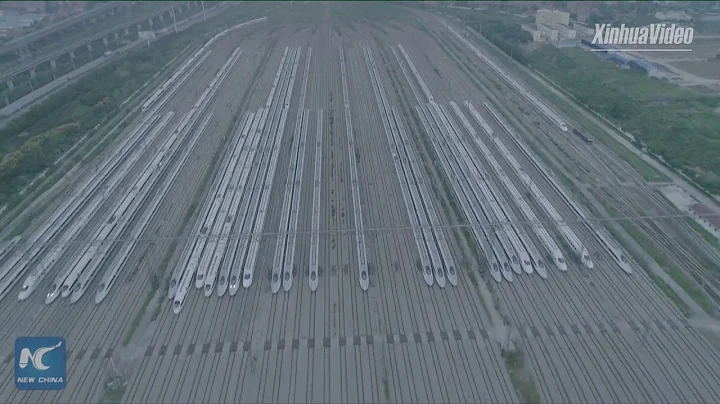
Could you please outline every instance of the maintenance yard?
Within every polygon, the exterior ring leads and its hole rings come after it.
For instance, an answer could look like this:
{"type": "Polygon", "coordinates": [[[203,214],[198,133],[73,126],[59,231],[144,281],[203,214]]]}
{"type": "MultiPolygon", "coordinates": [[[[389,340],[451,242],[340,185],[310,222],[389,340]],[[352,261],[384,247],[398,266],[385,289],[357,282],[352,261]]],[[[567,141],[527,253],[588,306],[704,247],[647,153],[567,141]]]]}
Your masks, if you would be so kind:
{"type": "MultiPolygon", "coordinates": [[[[462,36],[461,29],[433,14],[407,9],[389,23],[368,17],[349,18],[348,4],[297,4],[218,35],[189,59],[145,103],[135,123],[57,198],[57,203],[0,255],[0,342],[0,402],[709,402],[720,401],[720,356],[619,240],[618,224],[594,220],[607,205],[625,214],[662,213],[674,209],[627,164],[599,142],[587,143],[563,127],[569,121],[554,107],[539,100],[482,44],[462,36]],[[67,387],[64,391],[17,391],[14,386],[13,339],[29,335],[60,335],[68,342],[67,387]],[[105,387],[114,378],[121,387],[105,387]]],[[[704,271],[706,260],[676,244],[688,238],[698,247],[703,241],[684,221],[636,222],[684,271],[704,271]]]]}

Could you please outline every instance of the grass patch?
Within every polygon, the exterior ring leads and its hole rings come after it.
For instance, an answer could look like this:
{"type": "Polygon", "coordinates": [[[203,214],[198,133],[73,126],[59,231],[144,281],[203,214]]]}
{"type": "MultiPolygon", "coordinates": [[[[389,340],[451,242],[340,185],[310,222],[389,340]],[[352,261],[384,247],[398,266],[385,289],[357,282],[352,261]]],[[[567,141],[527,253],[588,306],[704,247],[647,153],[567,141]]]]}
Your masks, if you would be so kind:
{"type": "Polygon", "coordinates": [[[510,377],[512,383],[522,403],[542,403],[541,398],[531,378],[527,375],[527,371],[524,367],[524,361],[522,356],[519,352],[505,357],[505,361],[510,377]]]}
{"type": "Polygon", "coordinates": [[[671,278],[693,298],[706,312],[711,313],[714,311],[714,307],[712,303],[701,288],[697,286],[693,280],[692,280],[680,270],[674,266],[666,267],[666,272],[668,272],[671,278]]]}
{"type": "Polygon", "coordinates": [[[703,290],[699,287],[686,275],[674,265],[668,262],[662,253],[657,250],[652,242],[647,238],[645,234],[634,225],[626,221],[619,221],[627,233],[631,235],[635,240],[664,270],[701,308],[709,313],[714,312],[714,306],[703,290]]]}
{"type": "Polygon", "coordinates": [[[122,343],[125,348],[130,342],[134,334],[139,326],[143,316],[145,313],[149,304],[154,297],[157,291],[157,287],[151,286],[142,305],[136,315],[133,319],[122,343]]]}
{"type": "Polygon", "coordinates": [[[468,277],[471,283],[476,289],[479,285],[479,284],[475,275],[473,271],[472,270],[468,270],[468,277]]]}
{"type": "Polygon", "coordinates": [[[716,237],[694,220],[690,218],[684,219],[689,223],[692,228],[711,245],[716,248],[720,248],[720,240],[716,237]]]}
{"type": "MultiPolygon", "coordinates": [[[[168,252],[163,259],[160,268],[166,268],[170,259],[172,256],[177,246],[178,242],[177,240],[172,242],[171,246],[168,252]]],[[[162,277],[155,271],[152,276],[151,283],[151,288],[156,292],[159,288],[162,277]]],[[[151,316],[151,322],[156,321],[162,309],[162,304],[158,303],[155,308],[151,316]]]]}
{"type": "Polygon", "coordinates": [[[105,404],[112,404],[121,403],[122,397],[123,397],[127,387],[127,385],[123,383],[117,387],[111,383],[105,388],[102,403],[105,404]]]}
{"type": "MultiPolygon", "coordinates": [[[[649,269],[650,264],[642,257],[631,253],[634,259],[643,270],[665,295],[666,297],[670,299],[681,312],[687,317],[691,314],[690,308],[664,280],[649,269]]],[[[607,228],[615,240],[622,240],[620,235],[613,227],[609,226],[607,228]]]]}
{"type": "Polygon", "coordinates": [[[646,267],[647,263],[643,261],[641,265],[648,275],[663,292],[678,308],[687,318],[691,313],[690,309],[688,306],[675,292],[664,280],[650,271],[646,267]]]}

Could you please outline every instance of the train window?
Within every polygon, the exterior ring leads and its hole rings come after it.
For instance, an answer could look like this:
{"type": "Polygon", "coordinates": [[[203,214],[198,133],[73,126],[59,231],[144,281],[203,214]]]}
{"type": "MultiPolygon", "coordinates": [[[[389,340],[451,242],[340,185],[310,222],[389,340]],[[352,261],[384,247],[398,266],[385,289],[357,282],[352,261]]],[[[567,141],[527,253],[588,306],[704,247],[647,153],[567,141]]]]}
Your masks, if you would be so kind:
{"type": "Polygon", "coordinates": [[[512,260],[513,264],[517,264],[518,262],[517,256],[513,255],[512,258],[512,260]]]}
{"type": "Polygon", "coordinates": [[[627,263],[628,261],[626,257],[625,258],[624,254],[621,254],[620,256],[621,260],[623,263],[627,263]]]}
{"type": "Polygon", "coordinates": [[[498,265],[495,263],[493,263],[492,266],[493,271],[498,271],[498,265]]]}
{"type": "Polygon", "coordinates": [[[566,263],[565,262],[564,258],[561,257],[557,259],[559,263],[564,264],[562,263],[566,263]]]}

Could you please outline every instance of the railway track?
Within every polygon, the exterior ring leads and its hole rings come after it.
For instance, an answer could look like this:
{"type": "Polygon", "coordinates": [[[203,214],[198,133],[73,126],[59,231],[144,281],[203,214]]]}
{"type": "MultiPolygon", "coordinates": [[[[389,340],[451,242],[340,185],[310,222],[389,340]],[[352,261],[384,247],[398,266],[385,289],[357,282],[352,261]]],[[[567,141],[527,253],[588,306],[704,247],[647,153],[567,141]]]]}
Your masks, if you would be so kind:
{"type": "MultiPolygon", "coordinates": [[[[150,267],[160,267],[162,255],[168,249],[169,243],[164,245],[156,243],[152,253],[145,257],[143,251],[135,251],[126,263],[127,269],[133,272],[122,275],[123,281],[116,283],[117,292],[111,294],[104,302],[107,306],[99,311],[90,300],[82,299],[74,305],[63,304],[47,307],[29,298],[22,316],[13,315],[3,320],[9,325],[8,332],[20,332],[31,335],[47,333],[59,333],[88,350],[88,356],[99,354],[102,358],[107,352],[118,351],[128,330],[133,324],[132,318],[143,304],[143,298],[138,295],[147,293],[150,272],[136,274],[139,259],[150,267]],[[16,324],[15,319],[21,320],[27,313],[32,313],[37,322],[24,327],[25,321],[16,324]],[[123,308],[115,314],[113,308],[123,308]]],[[[97,388],[101,388],[104,370],[95,366],[77,368],[77,372],[71,372],[76,383],[74,388],[66,390],[63,396],[67,401],[91,399],[97,388]]],[[[176,205],[174,201],[182,200],[174,187],[163,208],[153,220],[146,232],[173,232],[179,223],[175,221],[168,221],[167,217],[180,217],[184,214],[177,212],[183,205],[176,205]]],[[[189,110],[192,105],[186,105],[184,100],[192,97],[193,89],[183,88],[174,99],[163,108],[167,112],[172,109],[181,115],[189,110]]],[[[184,169],[181,176],[190,177],[193,181],[184,181],[185,189],[197,179],[202,177],[202,169],[209,166],[205,162],[184,169]]],[[[194,82],[208,84],[213,73],[210,66],[204,66],[198,72],[194,82]]],[[[46,400],[54,395],[49,393],[33,394],[31,401],[46,400]]],[[[208,129],[213,133],[222,131],[222,126],[213,121],[208,129]]],[[[195,153],[207,153],[210,136],[195,153]]],[[[221,64],[225,55],[218,54],[208,64],[221,64]]],[[[215,108],[220,109],[225,105],[218,101],[214,101],[215,108]]],[[[19,391],[12,402],[21,396],[29,396],[19,391]]],[[[248,72],[240,71],[233,76],[245,76],[248,72]]],[[[6,314],[17,314],[18,312],[9,309],[6,314]]],[[[120,186],[124,188],[129,185],[127,181],[120,186]]]]}
{"type": "Polygon", "coordinates": [[[413,234],[420,259],[421,271],[425,282],[431,287],[436,280],[439,286],[445,287],[445,280],[440,253],[429,224],[427,208],[422,199],[430,200],[426,189],[417,190],[418,174],[417,167],[411,168],[408,160],[410,150],[398,132],[395,114],[389,108],[382,85],[378,79],[374,60],[371,53],[367,48],[362,48],[381,115],[382,122],[389,145],[393,151],[393,159],[396,170],[397,177],[400,183],[408,215],[413,226],[413,234]]]}
{"type": "MultiPolygon", "coordinates": [[[[626,401],[711,402],[717,398],[717,358],[707,343],[684,324],[677,311],[652,288],[642,272],[623,278],[592,232],[580,223],[568,223],[591,252],[598,251],[592,271],[571,258],[566,272],[548,271],[547,280],[523,272],[511,282],[491,282],[497,309],[474,277],[486,257],[472,253],[467,243],[476,243],[494,257],[494,252],[484,232],[504,214],[506,225],[491,230],[514,232],[531,258],[546,252],[536,231],[511,226],[522,216],[523,183],[468,106],[489,102],[505,120],[509,109],[496,101],[504,92],[476,91],[467,76],[452,74],[446,90],[438,80],[418,81],[415,76],[431,77],[434,62],[448,74],[461,70],[433,53],[424,63],[421,52],[443,52],[418,31],[399,32],[393,27],[381,42],[363,23],[350,30],[326,22],[315,29],[291,25],[254,34],[256,46],[280,36],[282,45],[266,53],[254,51],[251,43],[226,40],[227,47],[243,46],[248,66],[234,69],[227,81],[233,84],[214,101],[203,140],[195,145],[187,167],[182,169],[161,208],[142,233],[172,234],[179,226],[200,229],[222,182],[225,165],[234,167],[217,214],[233,216],[234,224],[223,223],[219,233],[264,235],[258,242],[252,288],[237,288],[235,298],[205,298],[191,287],[177,316],[167,301],[150,322],[143,320],[134,348],[139,358],[123,400],[130,402],[218,401],[304,401],[521,402],[494,334],[503,321],[492,314],[498,309],[517,332],[532,376],[543,401],[622,402],[626,401]],[[288,228],[296,202],[299,232],[292,261],[311,269],[291,272],[294,283],[303,283],[306,275],[311,288],[295,287],[283,293],[272,294],[274,257],[279,243],[284,249],[282,282],[293,247],[265,234],[288,228]],[[449,255],[457,266],[458,287],[428,287],[419,261],[428,239],[435,244],[439,262],[447,268],[435,230],[443,229],[449,255]],[[193,190],[209,188],[207,202],[200,201],[198,219],[181,226],[176,220],[193,190]],[[485,219],[467,238],[445,227],[459,213],[485,219]],[[361,278],[355,233],[360,228],[366,241],[368,289],[357,288],[361,278]],[[298,66],[308,68],[306,105],[297,109],[301,97],[290,83],[298,66]],[[283,209],[286,183],[272,178],[286,169],[302,182],[291,187],[290,209],[283,209]],[[214,180],[199,184],[214,155],[220,169],[214,180]],[[434,227],[419,235],[418,204],[434,227]],[[477,185],[481,179],[499,206],[494,211],[477,185]],[[361,203],[363,226],[356,227],[349,210],[361,203]],[[451,184],[446,193],[436,181],[445,171],[451,184]],[[266,71],[258,83],[244,80],[255,70],[266,71]],[[282,86],[269,106],[264,100],[275,85],[282,86]],[[287,69],[272,84],[276,62],[287,69]],[[236,127],[227,117],[246,110],[236,127]],[[285,45],[295,56],[281,63],[285,45]],[[228,151],[221,159],[214,151],[226,143],[228,151]],[[387,232],[371,230],[398,226],[408,230],[387,232]],[[294,128],[283,128],[283,118],[297,122],[294,128]],[[461,206],[457,212],[447,207],[455,198],[461,206]],[[495,222],[488,220],[478,203],[483,203],[495,222]],[[239,98],[258,97],[247,106],[239,98]],[[312,290],[313,272],[320,286],[312,290]],[[266,208],[260,202],[270,194],[266,208]],[[314,164],[314,171],[299,167],[314,164]]],[[[53,305],[40,315],[83,345],[69,376],[89,388],[70,388],[60,395],[15,393],[10,385],[0,391],[0,401],[90,401],[101,395],[106,358],[118,358],[125,328],[115,323],[131,323],[132,311],[107,315],[112,306],[139,306],[138,291],[149,291],[148,277],[123,272],[101,310],[83,298],[71,312],[68,305],[53,305]]],[[[564,218],[577,216],[523,151],[482,108],[476,111],[522,166],[564,218]]],[[[252,240],[229,236],[226,248],[219,238],[209,263],[218,262],[218,294],[223,272],[229,281],[236,267],[239,282],[252,240]]],[[[163,267],[161,257],[174,241],[133,247],[126,272],[138,265],[163,267]]],[[[182,268],[191,251],[176,251],[170,260],[170,269],[182,268]]],[[[526,118],[506,120],[522,138],[527,138],[526,118]]],[[[531,214],[541,217],[543,210],[530,199],[526,201],[531,214]]],[[[218,66],[226,56],[217,47],[211,56],[218,66]]],[[[496,248],[509,259],[496,238],[496,248]]],[[[203,289],[212,273],[206,270],[203,289]]]]}
{"type": "Polygon", "coordinates": [[[274,294],[280,290],[281,284],[285,292],[289,290],[292,284],[292,273],[294,261],[299,194],[301,193],[301,179],[303,172],[307,127],[310,113],[304,109],[308,77],[312,51],[309,47],[304,71],[297,117],[296,119],[291,152],[292,159],[285,184],[286,189],[283,201],[282,213],[272,271],[272,290],[274,294]]]}
{"type": "MultiPolygon", "coordinates": [[[[380,271],[383,277],[378,287],[388,303],[384,317],[389,319],[398,317],[397,323],[393,320],[384,326],[394,329],[411,326],[435,330],[452,329],[465,330],[475,328],[479,323],[491,325],[478,296],[471,288],[470,273],[475,270],[470,265],[462,265],[458,273],[459,279],[457,288],[445,288],[441,293],[422,296],[427,286],[419,271],[407,271],[400,261],[400,269],[380,271]],[[413,304],[409,307],[422,307],[422,310],[408,310],[408,304],[402,300],[407,299],[413,304]],[[391,285],[403,285],[399,291],[391,285]],[[401,273],[403,282],[397,278],[401,273]],[[393,307],[400,311],[396,314],[393,307]]],[[[479,350],[469,346],[462,349],[467,357],[452,363],[444,357],[451,352],[442,349],[430,354],[436,370],[425,371],[422,379],[428,388],[420,389],[407,388],[399,376],[389,375],[391,389],[408,392],[415,390],[419,400],[459,400],[462,396],[478,399],[489,396],[504,400],[514,400],[514,391],[506,390],[507,380],[474,367],[474,359],[483,354],[479,350]],[[476,379],[467,380],[468,371],[476,375],[476,379]]],[[[393,219],[405,216],[407,209],[403,205],[402,196],[393,176],[383,176],[384,189],[397,189],[393,194],[379,193],[382,197],[377,203],[392,206],[391,215],[393,219]],[[396,202],[390,202],[391,195],[396,202]]],[[[398,259],[392,245],[400,241],[410,252],[416,248],[411,231],[403,232],[392,232],[382,237],[377,249],[383,244],[391,245],[384,252],[387,257],[377,258],[381,261],[398,259]]],[[[383,151],[372,153],[375,167],[386,167],[383,172],[392,171],[392,152],[388,148],[386,136],[374,135],[372,149],[383,151]]],[[[376,55],[380,55],[380,62],[375,65],[384,69],[378,69],[379,80],[384,81],[386,89],[392,81],[387,74],[392,67],[386,60],[393,57],[387,48],[367,46],[376,55]]],[[[363,76],[371,85],[368,66],[362,74],[356,74],[360,108],[373,108],[374,98],[371,90],[360,91],[363,76]]],[[[362,132],[380,134],[383,130],[380,121],[368,116],[360,122],[376,122],[374,128],[370,127],[362,132]]],[[[410,125],[407,119],[397,122],[401,131],[407,133],[410,125]]],[[[403,355],[397,354],[395,363],[402,367],[403,355]]],[[[497,357],[487,360],[502,368],[504,364],[498,362],[497,357]]],[[[413,267],[417,268],[415,258],[404,258],[404,262],[415,263],[413,267]]],[[[460,257],[462,250],[456,249],[453,253],[453,257],[460,257]]],[[[379,212],[371,217],[380,218],[387,214],[379,212]]],[[[365,55],[358,50],[361,65],[365,55]]],[[[387,94],[389,103],[398,102],[387,94]]],[[[412,106],[408,104],[405,108],[412,114],[412,106]]],[[[412,147],[413,152],[419,153],[417,147],[412,147]]],[[[430,178],[426,171],[422,177],[430,178]]],[[[347,39],[355,44],[357,39],[347,39]]],[[[395,117],[400,116],[396,108],[395,117]]]]}
{"type": "MultiPolygon", "coordinates": [[[[262,214],[267,204],[267,196],[273,178],[279,145],[274,144],[282,133],[287,115],[288,94],[292,88],[298,63],[297,57],[300,50],[286,48],[280,63],[276,77],[264,110],[255,115],[260,122],[252,125],[255,131],[253,139],[259,139],[260,133],[265,134],[261,154],[263,158],[258,171],[251,175],[253,187],[252,193],[245,192],[245,201],[239,209],[243,218],[241,222],[243,231],[250,228],[255,220],[254,230],[262,227],[264,218],[262,214]],[[272,139],[274,143],[268,144],[268,139],[272,139]],[[273,157],[269,160],[271,152],[273,157]]],[[[202,276],[207,267],[208,255],[204,251],[206,238],[191,240],[194,246],[188,262],[193,265],[188,265],[179,282],[179,286],[174,298],[173,309],[177,315],[182,309],[194,273],[197,269],[196,282],[205,282],[202,276]]],[[[241,249],[236,251],[234,257],[237,263],[233,265],[229,280],[229,291],[232,296],[238,291],[240,268],[243,268],[243,285],[251,283],[257,249],[255,240],[258,236],[241,238],[241,249]]],[[[207,217],[211,222],[205,222],[208,226],[212,223],[222,200],[215,199],[207,217]]],[[[224,192],[222,184],[219,192],[224,192]]],[[[221,225],[226,220],[221,219],[221,225]]],[[[214,254],[214,249],[208,253],[214,254]]],[[[177,265],[184,265],[181,261],[177,265]]],[[[257,143],[253,140],[253,146],[257,143]]]]}
{"type": "MultiPolygon", "coordinates": [[[[522,105],[522,99],[518,100],[511,92],[504,92],[505,96],[508,98],[536,123],[539,129],[534,132],[545,142],[551,142],[563,153],[560,158],[574,162],[571,169],[572,173],[584,172],[588,184],[600,185],[600,188],[611,187],[613,195],[622,199],[636,208],[627,210],[625,206],[619,206],[622,212],[627,213],[631,216],[639,214],[647,214],[648,209],[654,212],[675,212],[668,205],[666,201],[662,201],[640,176],[625,163],[611,156],[604,145],[597,144],[577,146],[578,141],[569,134],[540,123],[543,117],[533,110],[531,106],[522,105]],[[628,180],[642,193],[631,196],[629,192],[633,190],[625,185],[628,180]],[[590,168],[584,168],[582,162],[588,164],[590,168]],[[591,153],[592,149],[601,153],[591,153]]],[[[706,258],[702,264],[690,254],[685,251],[675,251],[666,247],[677,242],[669,239],[668,234],[676,234],[680,232],[685,237],[690,237],[712,256],[716,256],[706,244],[692,229],[687,223],[678,224],[682,228],[663,231],[644,229],[670,255],[676,255],[682,267],[689,271],[695,278],[707,279],[708,275],[703,266],[707,266],[709,262],[718,262],[712,258],[706,258]]],[[[545,147],[546,152],[558,154],[557,152],[545,147]]],[[[673,219],[675,223],[683,221],[679,219],[673,219]]],[[[656,226],[650,223],[646,226],[656,226]]],[[[717,290],[714,284],[711,288],[717,290]]],[[[710,283],[715,283],[714,278],[710,283]]]]}
{"type": "MultiPolygon", "coordinates": [[[[542,287],[535,283],[523,283],[502,288],[501,298],[510,309],[509,312],[515,324],[526,324],[529,320],[540,334],[529,328],[528,340],[527,344],[533,344],[532,340],[547,339],[547,330],[556,333],[569,343],[570,334],[559,333],[560,326],[546,328],[545,320],[530,320],[535,318],[552,320],[555,324],[605,324],[611,327],[620,319],[631,324],[639,318],[622,310],[618,302],[635,307],[646,316],[654,316],[658,309],[646,303],[638,306],[633,298],[613,291],[619,284],[615,281],[615,286],[607,287],[596,267],[581,278],[589,277],[600,291],[586,291],[584,299],[575,293],[562,293],[563,289],[569,287],[587,290],[587,281],[579,283],[571,277],[566,280],[559,278],[552,278],[557,281],[547,283],[548,287],[555,289],[561,286],[556,292],[544,291],[542,287]],[[619,300],[615,303],[611,303],[612,310],[605,309],[605,314],[596,311],[582,312],[567,304],[571,301],[577,307],[586,307],[590,305],[607,305],[610,295],[619,300]],[[536,308],[516,303],[522,295],[535,301],[546,301],[536,308]],[[534,338],[529,335],[539,335],[534,338]]],[[[611,352],[625,351],[629,352],[635,348],[637,342],[630,336],[613,340],[612,347],[597,338],[593,341],[578,341],[577,337],[571,338],[579,346],[572,351],[576,362],[564,360],[562,355],[557,355],[552,351],[564,349],[565,344],[555,345],[554,349],[537,349],[530,345],[526,347],[538,368],[534,373],[537,380],[541,380],[542,396],[569,399],[585,397],[591,401],[604,397],[659,397],[645,383],[639,388],[625,383],[616,376],[610,376],[599,368],[589,369],[587,364],[603,360],[611,352]],[[567,382],[560,386],[556,380],[575,380],[573,375],[594,374],[598,374],[598,380],[605,379],[609,382],[597,385],[618,385],[618,391],[589,387],[584,381],[567,382]],[[585,355],[591,356],[588,361],[578,359],[585,355]]],[[[659,364],[666,359],[656,352],[637,352],[633,357],[635,361],[625,367],[616,363],[612,365],[618,374],[629,374],[647,366],[644,360],[659,364]]],[[[673,397],[699,397],[706,393],[695,384],[689,393],[682,384],[674,382],[669,385],[653,385],[673,397]]],[[[435,94],[435,99],[450,98],[462,94],[469,99],[474,98],[467,93],[472,86],[455,84],[450,86],[451,90],[446,93],[435,94]]],[[[673,343],[667,340],[665,336],[648,334],[647,337],[666,349],[670,349],[673,343]]],[[[683,371],[680,366],[675,365],[672,369],[656,367],[653,368],[669,377],[683,371]]],[[[657,296],[645,287],[635,290],[644,296],[643,301],[657,301],[657,296]]],[[[673,337],[677,341],[685,341],[687,337],[677,333],[673,337]]],[[[678,312],[671,309],[668,314],[678,312]]],[[[671,314],[669,318],[673,318],[677,314],[671,314]]],[[[708,366],[710,362],[704,362],[704,366],[708,366]]],[[[562,329],[572,328],[565,325],[562,329]]],[[[601,260],[599,268],[604,266],[601,260]]]]}

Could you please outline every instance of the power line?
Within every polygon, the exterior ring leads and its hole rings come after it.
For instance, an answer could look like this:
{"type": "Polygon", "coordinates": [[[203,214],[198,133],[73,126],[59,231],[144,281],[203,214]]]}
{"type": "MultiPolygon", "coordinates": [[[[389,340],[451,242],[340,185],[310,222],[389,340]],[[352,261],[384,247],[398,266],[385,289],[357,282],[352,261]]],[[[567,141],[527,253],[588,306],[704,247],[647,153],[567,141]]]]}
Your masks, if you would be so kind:
{"type": "MultiPolygon", "coordinates": [[[[560,221],[546,220],[540,220],[533,222],[525,220],[516,220],[501,222],[472,222],[442,225],[417,226],[417,227],[396,225],[377,227],[365,227],[361,231],[372,233],[387,233],[409,231],[416,229],[442,229],[446,230],[479,228],[488,229],[499,229],[509,225],[523,226],[567,224],[576,224],[631,221],[640,220],[667,220],[699,217],[704,218],[713,217],[720,218],[720,214],[709,213],[693,215],[687,214],[643,215],[594,218],[586,220],[580,218],[560,221]]],[[[104,239],[92,238],[78,238],[65,242],[49,242],[39,245],[47,247],[59,246],[73,244],[84,245],[108,243],[137,243],[167,241],[193,240],[202,239],[215,240],[245,238],[251,237],[258,238],[275,237],[289,235],[304,235],[308,236],[312,234],[312,230],[299,230],[294,232],[271,232],[249,233],[233,232],[226,234],[197,234],[170,236],[154,236],[134,238],[108,238],[104,239]]],[[[358,230],[354,227],[343,229],[327,229],[318,231],[320,235],[342,234],[347,233],[352,234],[358,230]]],[[[21,246],[29,244],[21,241],[15,245],[21,246]]],[[[3,247],[11,242],[2,242],[3,247]]]]}

